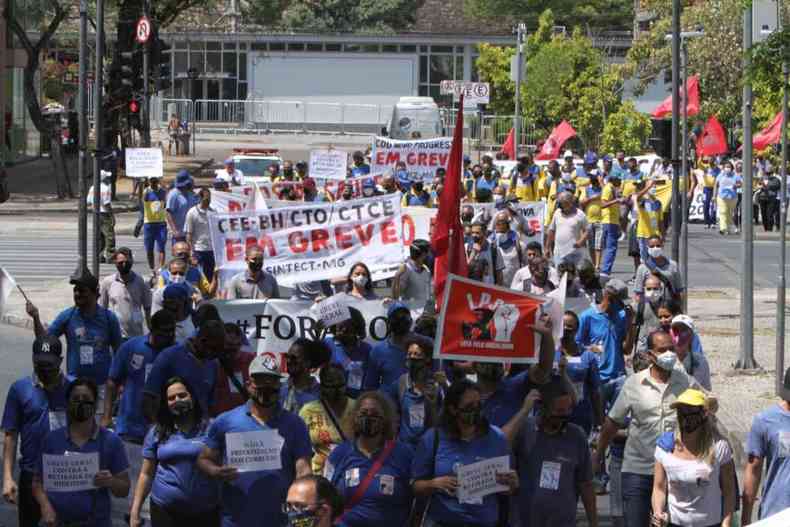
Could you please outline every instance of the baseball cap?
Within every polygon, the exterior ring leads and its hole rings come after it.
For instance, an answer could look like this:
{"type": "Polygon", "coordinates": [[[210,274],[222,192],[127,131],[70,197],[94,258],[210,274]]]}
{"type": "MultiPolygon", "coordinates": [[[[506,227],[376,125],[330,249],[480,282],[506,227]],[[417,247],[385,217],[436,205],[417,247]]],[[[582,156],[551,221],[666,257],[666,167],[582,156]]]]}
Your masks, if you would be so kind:
{"type": "Polygon", "coordinates": [[[60,340],[51,336],[47,335],[36,339],[35,339],[32,346],[33,360],[36,363],[58,364],[62,357],[62,346],[60,340]]]}
{"type": "Polygon", "coordinates": [[[387,318],[391,317],[395,312],[401,309],[405,310],[410,312],[409,308],[404,302],[395,302],[391,303],[387,310],[387,318]]]}
{"type": "Polygon", "coordinates": [[[272,355],[260,354],[255,357],[250,364],[248,372],[250,376],[257,375],[270,375],[278,377],[283,377],[279,371],[276,360],[272,355]]]}
{"type": "Polygon", "coordinates": [[[670,405],[670,408],[674,409],[681,405],[694,406],[698,406],[700,407],[705,406],[706,401],[706,397],[704,393],[698,390],[692,389],[687,389],[677,398],[675,402],[670,405]]]}
{"type": "Polygon", "coordinates": [[[187,170],[181,170],[177,175],[175,183],[176,188],[183,188],[193,184],[193,179],[187,170]]]}
{"type": "Polygon", "coordinates": [[[85,271],[82,275],[76,275],[71,277],[69,283],[73,285],[87,288],[91,290],[96,290],[99,286],[99,282],[97,278],[91,273],[89,271],[85,271]]]}
{"type": "Polygon", "coordinates": [[[183,300],[189,298],[190,292],[187,285],[183,283],[176,284],[170,284],[166,286],[163,292],[163,300],[183,300]]]}
{"type": "Polygon", "coordinates": [[[674,317],[671,322],[671,326],[676,326],[674,325],[678,324],[684,325],[694,332],[694,323],[692,318],[687,315],[681,314],[674,317]]]}
{"type": "Polygon", "coordinates": [[[628,287],[625,282],[617,278],[613,278],[608,281],[605,286],[605,291],[615,296],[621,300],[626,300],[628,297],[628,287]]]}
{"type": "Polygon", "coordinates": [[[231,157],[228,158],[224,160],[224,162],[225,165],[231,165],[231,164],[235,165],[235,160],[231,157]]]}

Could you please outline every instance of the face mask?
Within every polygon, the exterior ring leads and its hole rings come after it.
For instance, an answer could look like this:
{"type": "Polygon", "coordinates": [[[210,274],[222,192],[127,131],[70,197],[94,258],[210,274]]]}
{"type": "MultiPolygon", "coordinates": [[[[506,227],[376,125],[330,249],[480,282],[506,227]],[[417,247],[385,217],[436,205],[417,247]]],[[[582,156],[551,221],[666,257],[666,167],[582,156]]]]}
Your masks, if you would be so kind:
{"type": "Polygon", "coordinates": [[[383,428],[383,417],[375,416],[359,415],[356,421],[356,428],[359,434],[366,437],[374,437],[380,434],[383,428]]]}
{"type": "Polygon", "coordinates": [[[37,378],[45,385],[52,385],[58,379],[59,375],[59,370],[47,367],[48,368],[34,368],[35,373],[37,378]]]}
{"type": "Polygon", "coordinates": [[[648,249],[648,253],[651,258],[659,258],[663,256],[663,248],[661,247],[649,247],[648,249]]]}
{"type": "Polygon", "coordinates": [[[679,416],[679,426],[682,432],[687,433],[693,433],[698,429],[706,422],[707,418],[704,414],[700,413],[693,413],[695,414],[690,414],[683,417],[679,416]]]}
{"type": "Polygon", "coordinates": [[[186,400],[182,399],[174,402],[170,409],[171,413],[176,416],[183,416],[189,413],[193,409],[193,404],[191,400],[186,400]]]}
{"type": "Polygon", "coordinates": [[[471,223],[473,219],[473,215],[466,214],[461,216],[461,219],[463,223],[471,223]]]}
{"type": "Polygon", "coordinates": [[[306,510],[304,511],[294,511],[288,512],[288,527],[315,527],[318,521],[316,513],[312,511],[306,510]]]}
{"type": "Polygon", "coordinates": [[[646,290],[645,293],[645,298],[649,301],[654,303],[659,300],[662,296],[662,290],[660,289],[654,289],[650,290],[646,290]]]}
{"type": "Polygon", "coordinates": [[[497,233],[496,235],[496,239],[499,245],[507,242],[508,240],[508,233],[506,232],[504,233],[497,233]]]}
{"type": "Polygon", "coordinates": [[[248,267],[251,272],[256,273],[260,271],[262,268],[263,264],[262,260],[261,262],[255,261],[251,261],[253,262],[248,262],[248,267]]]}
{"type": "Polygon", "coordinates": [[[341,343],[344,347],[348,348],[352,348],[356,346],[358,339],[356,335],[349,333],[341,333],[335,335],[335,339],[341,343]]]}
{"type": "Polygon", "coordinates": [[[409,372],[409,376],[415,380],[422,380],[427,372],[426,362],[420,359],[407,359],[406,362],[407,368],[409,372]]]}
{"type": "Polygon", "coordinates": [[[414,183],[413,187],[417,192],[421,192],[423,189],[423,183],[414,183]]]}
{"type": "Polygon", "coordinates": [[[577,331],[573,328],[568,328],[563,330],[563,334],[562,339],[567,342],[568,341],[574,341],[576,336],[577,331]]]}
{"type": "Polygon", "coordinates": [[[175,339],[174,335],[173,334],[169,335],[152,335],[152,347],[158,350],[161,350],[172,345],[175,339]]]}
{"type": "Polygon", "coordinates": [[[459,409],[458,413],[458,417],[460,421],[466,425],[476,425],[480,423],[482,417],[481,412],[481,408],[479,405],[469,408],[463,410],[459,409]]]}
{"type": "Polygon", "coordinates": [[[656,366],[665,371],[666,372],[670,372],[674,367],[676,363],[677,359],[677,355],[672,351],[666,351],[656,357],[656,366]]]}
{"type": "Polygon", "coordinates": [[[91,401],[79,401],[75,402],[69,403],[69,414],[72,421],[79,422],[84,422],[90,419],[94,416],[95,408],[95,403],[91,401]]]}
{"type": "Polygon", "coordinates": [[[554,433],[561,433],[566,428],[568,423],[570,419],[570,415],[553,415],[545,418],[545,422],[554,433]]]}
{"type": "Polygon", "coordinates": [[[401,316],[402,317],[397,317],[390,320],[389,324],[391,332],[396,335],[405,335],[410,331],[412,322],[411,317],[407,317],[401,316]]]}
{"type": "Polygon", "coordinates": [[[363,189],[363,195],[367,197],[373,196],[374,194],[374,190],[370,188],[367,188],[363,189]]]}
{"type": "Polygon", "coordinates": [[[256,388],[253,392],[252,397],[256,403],[265,408],[270,408],[275,406],[279,400],[279,390],[276,388],[256,388]]]}
{"type": "Polygon", "coordinates": [[[128,261],[126,261],[116,264],[116,267],[120,274],[128,274],[129,272],[132,268],[132,262],[128,261]]]}
{"type": "Polygon", "coordinates": [[[352,277],[352,281],[356,286],[360,288],[364,288],[367,284],[368,280],[367,276],[363,275],[357,275],[352,277]]]}
{"type": "Polygon", "coordinates": [[[483,243],[482,242],[482,236],[477,234],[473,234],[471,237],[473,242],[477,244],[483,243]]]}
{"type": "Polygon", "coordinates": [[[185,279],[185,275],[171,275],[171,280],[170,278],[171,283],[175,284],[179,284],[184,283],[185,279]]]}
{"type": "Polygon", "coordinates": [[[294,172],[292,168],[287,168],[285,169],[284,170],[284,175],[288,176],[292,176],[294,172]]]}

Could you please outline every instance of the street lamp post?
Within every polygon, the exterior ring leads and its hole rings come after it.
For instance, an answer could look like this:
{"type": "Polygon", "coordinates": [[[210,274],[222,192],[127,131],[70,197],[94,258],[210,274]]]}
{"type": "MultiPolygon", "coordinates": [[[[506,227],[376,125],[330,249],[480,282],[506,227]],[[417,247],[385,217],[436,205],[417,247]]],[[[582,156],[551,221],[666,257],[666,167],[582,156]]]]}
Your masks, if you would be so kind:
{"type": "Polygon", "coordinates": [[[780,170],[781,180],[780,217],[780,252],[779,281],[777,291],[777,322],[775,362],[776,391],[777,395],[781,397],[786,395],[784,389],[783,377],[785,366],[784,356],[785,344],[785,306],[786,284],[786,237],[787,203],[787,135],[788,101],[788,85],[790,74],[790,68],[785,54],[782,65],[783,79],[783,93],[782,114],[783,112],[781,151],[781,166],[780,170]]]}
{"type": "Polygon", "coordinates": [[[195,97],[196,89],[196,83],[199,76],[198,70],[194,67],[190,67],[187,72],[188,77],[190,80],[190,96],[192,103],[191,122],[192,120],[192,155],[195,156],[196,140],[196,126],[195,122],[196,118],[196,101],[195,97]]]}

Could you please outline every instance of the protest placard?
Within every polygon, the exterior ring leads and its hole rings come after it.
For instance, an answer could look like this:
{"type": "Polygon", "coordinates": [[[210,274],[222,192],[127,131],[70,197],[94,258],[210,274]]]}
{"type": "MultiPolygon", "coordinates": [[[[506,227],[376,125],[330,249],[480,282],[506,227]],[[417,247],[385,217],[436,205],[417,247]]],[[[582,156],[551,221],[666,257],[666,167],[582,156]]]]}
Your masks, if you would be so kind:
{"type": "Polygon", "coordinates": [[[264,252],[264,270],[274,275],[281,285],[290,286],[300,282],[330,279],[346,275],[356,262],[366,262],[371,271],[390,268],[403,262],[400,192],[377,197],[331,203],[296,203],[292,206],[264,211],[244,211],[232,213],[209,213],[209,225],[217,267],[224,273],[243,272],[246,268],[245,251],[248,246],[257,244],[264,252]]]}
{"type": "Polygon", "coordinates": [[[507,486],[498,484],[496,480],[496,474],[510,471],[509,456],[502,456],[487,459],[470,464],[459,466],[457,475],[458,481],[457,497],[460,503],[479,503],[483,497],[495,493],[509,490],[507,486]]]}
{"type": "Polygon", "coordinates": [[[136,178],[159,178],[163,177],[163,163],[162,150],[158,148],[125,148],[125,173],[127,177],[136,178]]]}
{"type": "Polygon", "coordinates": [[[48,492],[75,492],[95,489],[94,478],[99,469],[99,453],[75,453],[69,452],[64,455],[43,454],[43,478],[44,490],[48,492]]]}
{"type": "MultiPolygon", "coordinates": [[[[314,178],[319,192],[324,192],[334,201],[339,200],[342,196],[344,191],[347,187],[351,187],[354,196],[362,196],[362,185],[364,181],[372,179],[378,186],[386,173],[369,174],[371,175],[339,180],[314,178]]],[[[278,199],[282,192],[287,187],[292,188],[296,196],[302,196],[304,186],[301,181],[279,181],[275,183],[269,182],[262,182],[258,183],[259,188],[264,198],[268,200],[273,199],[278,199]]]]}
{"type": "Polygon", "coordinates": [[[345,151],[330,149],[325,150],[313,150],[310,152],[309,169],[309,173],[312,178],[321,179],[345,180],[347,176],[347,169],[348,155],[345,151]]]}
{"type": "Polygon", "coordinates": [[[351,318],[351,317],[346,295],[338,294],[323,300],[313,305],[311,309],[322,323],[325,329],[343,322],[351,318]]]}
{"type": "Polygon", "coordinates": [[[371,171],[375,173],[384,172],[392,169],[399,162],[404,162],[409,176],[413,180],[419,177],[429,183],[434,177],[436,170],[441,167],[446,168],[449,158],[449,154],[452,143],[452,138],[448,137],[420,140],[395,140],[385,137],[375,137],[372,147],[371,158],[371,171]]]}
{"type": "Polygon", "coordinates": [[[533,363],[537,361],[540,340],[529,327],[534,324],[541,311],[546,299],[506,288],[486,284],[450,274],[446,287],[443,304],[438,323],[434,357],[440,359],[486,362],[533,363]]]}
{"type": "Polygon", "coordinates": [[[284,438],[275,430],[261,430],[260,431],[229,433],[225,435],[227,465],[234,467],[240,472],[247,472],[277,470],[282,469],[281,451],[284,444],[284,438]]]}

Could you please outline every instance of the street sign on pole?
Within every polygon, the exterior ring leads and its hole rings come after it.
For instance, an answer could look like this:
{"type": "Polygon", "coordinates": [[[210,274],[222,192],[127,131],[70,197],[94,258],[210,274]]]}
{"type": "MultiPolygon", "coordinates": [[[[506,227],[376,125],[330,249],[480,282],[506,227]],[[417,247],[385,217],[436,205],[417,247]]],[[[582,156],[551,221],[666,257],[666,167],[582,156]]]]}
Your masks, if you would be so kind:
{"type": "Polygon", "coordinates": [[[440,93],[443,95],[454,95],[454,101],[459,100],[461,92],[464,92],[464,107],[474,106],[481,104],[488,104],[490,101],[490,83],[445,80],[440,83],[440,93]]]}
{"type": "Polygon", "coordinates": [[[145,15],[138,20],[136,27],[135,36],[135,41],[142,44],[147,42],[150,36],[151,32],[151,24],[149,20],[145,15]]]}

